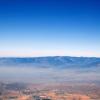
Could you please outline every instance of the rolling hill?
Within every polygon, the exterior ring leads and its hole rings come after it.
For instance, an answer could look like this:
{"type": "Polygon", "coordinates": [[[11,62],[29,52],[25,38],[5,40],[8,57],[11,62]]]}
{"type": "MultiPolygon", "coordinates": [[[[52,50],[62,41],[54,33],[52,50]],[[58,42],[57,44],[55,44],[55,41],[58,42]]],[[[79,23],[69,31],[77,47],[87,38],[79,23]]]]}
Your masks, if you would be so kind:
{"type": "Polygon", "coordinates": [[[39,67],[46,67],[61,68],[66,68],[83,67],[81,68],[88,67],[96,67],[100,66],[100,58],[92,57],[78,57],[62,56],[55,56],[53,57],[38,57],[22,58],[17,58],[13,57],[5,58],[7,57],[3,58],[0,58],[0,66],[20,66],[24,65],[22,66],[26,66],[30,67],[28,66],[39,67]]]}

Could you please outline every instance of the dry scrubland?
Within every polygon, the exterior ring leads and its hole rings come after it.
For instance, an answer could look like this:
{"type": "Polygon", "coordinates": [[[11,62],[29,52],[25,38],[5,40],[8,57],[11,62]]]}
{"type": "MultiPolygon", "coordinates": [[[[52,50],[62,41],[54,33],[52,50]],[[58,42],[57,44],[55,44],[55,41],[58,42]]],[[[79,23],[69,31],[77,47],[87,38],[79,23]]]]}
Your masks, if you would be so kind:
{"type": "MultiPolygon", "coordinates": [[[[20,84],[18,88],[17,84],[15,89],[14,87],[13,89],[13,85],[9,85],[11,86],[8,88],[4,88],[6,87],[6,83],[4,86],[5,87],[0,87],[1,91],[0,92],[0,100],[100,100],[100,89],[99,85],[93,84],[68,84],[70,85],[66,84],[54,84],[50,85],[44,84],[29,84],[25,85],[24,83],[24,87],[21,87],[20,88],[20,84]]],[[[22,83],[21,85],[22,86],[22,83]]]]}

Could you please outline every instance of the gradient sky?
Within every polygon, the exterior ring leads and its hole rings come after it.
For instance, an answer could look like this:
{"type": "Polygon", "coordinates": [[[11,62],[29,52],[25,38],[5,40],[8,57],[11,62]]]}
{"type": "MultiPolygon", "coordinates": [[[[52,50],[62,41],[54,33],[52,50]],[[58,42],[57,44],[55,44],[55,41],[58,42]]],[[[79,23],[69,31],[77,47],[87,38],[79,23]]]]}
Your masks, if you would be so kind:
{"type": "Polygon", "coordinates": [[[100,57],[100,1],[98,0],[0,0],[0,56],[30,56],[55,56],[59,55],[70,56],[93,56],[100,57]]]}

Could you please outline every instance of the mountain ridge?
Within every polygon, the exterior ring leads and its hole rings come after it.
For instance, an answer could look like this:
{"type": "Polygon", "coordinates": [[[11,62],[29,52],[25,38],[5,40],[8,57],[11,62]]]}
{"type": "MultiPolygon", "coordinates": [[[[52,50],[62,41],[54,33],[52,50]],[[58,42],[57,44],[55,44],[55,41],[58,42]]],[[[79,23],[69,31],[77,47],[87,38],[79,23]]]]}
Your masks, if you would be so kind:
{"type": "Polygon", "coordinates": [[[48,56],[46,57],[20,57],[22,58],[18,57],[1,57],[0,60],[0,66],[20,66],[18,65],[22,66],[21,65],[25,66],[29,66],[44,67],[59,67],[63,68],[74,67],[79,67],[77,66],[82,67],[100,66],[100,58],[98,57],[79,57],[63,56],[48,56]]]}

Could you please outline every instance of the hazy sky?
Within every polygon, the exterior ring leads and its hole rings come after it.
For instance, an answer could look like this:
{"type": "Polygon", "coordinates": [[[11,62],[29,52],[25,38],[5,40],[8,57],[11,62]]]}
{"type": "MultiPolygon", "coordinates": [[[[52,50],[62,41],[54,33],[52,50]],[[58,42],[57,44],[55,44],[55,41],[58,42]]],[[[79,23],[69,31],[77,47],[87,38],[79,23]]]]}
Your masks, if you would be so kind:
{"type": "Polygon", "coordinates": [[[70,56],[68,55],[75,56],[96,56],[100,57],[100,1],[98,0],[0,0],[0,56],[43,56],[64,55],[70,56]]]}

